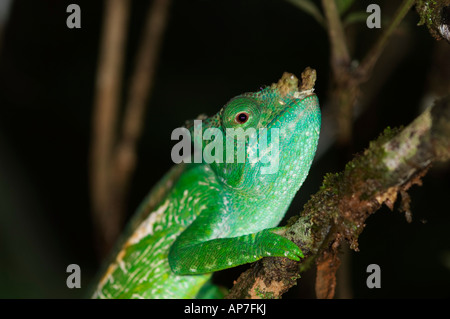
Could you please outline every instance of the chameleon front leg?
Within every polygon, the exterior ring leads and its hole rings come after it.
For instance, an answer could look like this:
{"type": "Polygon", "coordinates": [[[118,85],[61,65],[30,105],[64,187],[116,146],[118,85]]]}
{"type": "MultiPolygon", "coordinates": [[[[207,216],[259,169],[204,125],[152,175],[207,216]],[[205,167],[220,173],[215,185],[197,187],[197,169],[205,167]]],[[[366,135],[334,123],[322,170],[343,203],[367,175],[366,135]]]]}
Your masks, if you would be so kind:
{"type": "Polygon", "coordinates": [[[179,275],[198,274],[213,272],[256,261],[264,257],[286,257],[293,260],[299,261],[303,255],[299,247],[286,238],[274,233],[278,228],[268,229],[255,233],[229,238],[217,238],[208,240],[194,239],[195,235],[191,233],[196,228],[188,229],[174,242],[169,253],[169,263],[173,272],[179,275]]]}

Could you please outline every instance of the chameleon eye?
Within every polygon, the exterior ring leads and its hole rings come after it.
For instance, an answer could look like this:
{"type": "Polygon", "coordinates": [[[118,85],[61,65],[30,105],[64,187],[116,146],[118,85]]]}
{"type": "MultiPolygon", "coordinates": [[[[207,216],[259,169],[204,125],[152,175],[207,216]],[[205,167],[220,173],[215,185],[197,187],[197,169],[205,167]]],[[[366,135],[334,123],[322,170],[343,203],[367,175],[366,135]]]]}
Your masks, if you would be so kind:
{"type": "Polygon", "coordinates": [[[249,118],[249,114],[246,112],[242,112],[238,113],[235,119],[236,122],[240,124],[243,124],[247,122],[249,118]]]}
{"type": "Polygon", "coordinates": [[[259,121],[261,110],[258,101],[249,97],[244,97],[240,96],[231,100],[224,108],[222,115],[223,126],[226,128],[235,128],[239,127],[245,129],[249,127],[256,127],[259,121]]]}

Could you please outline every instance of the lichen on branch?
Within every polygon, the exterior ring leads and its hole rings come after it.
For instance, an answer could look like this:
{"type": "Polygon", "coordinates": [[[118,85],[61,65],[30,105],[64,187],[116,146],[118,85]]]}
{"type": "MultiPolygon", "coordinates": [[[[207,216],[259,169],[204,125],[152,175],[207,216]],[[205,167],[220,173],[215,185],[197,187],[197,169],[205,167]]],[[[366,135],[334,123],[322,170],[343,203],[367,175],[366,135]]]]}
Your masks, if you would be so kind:
{"type": "Polygon", "coordinates": [[[416,0],[416,9],[420,17],[419,25],[426,25],[431,35],[437,40],[446,39],[450,44],[450,0],[416,0]]]}

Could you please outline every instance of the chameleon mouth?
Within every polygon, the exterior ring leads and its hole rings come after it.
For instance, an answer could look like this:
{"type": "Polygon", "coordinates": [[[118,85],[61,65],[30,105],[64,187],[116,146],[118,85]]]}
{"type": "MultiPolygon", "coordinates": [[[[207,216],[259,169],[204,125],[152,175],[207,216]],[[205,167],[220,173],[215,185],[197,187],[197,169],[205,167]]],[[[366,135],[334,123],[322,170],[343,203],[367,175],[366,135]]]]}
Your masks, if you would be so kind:
{"type": "Polygon", "coordinates": [[[283,110],[273,120],[267,127],[279,127],[281,128],[286,127],[291,133],[295,133],[294,129],[302,130],[302,124],[297,128],[297,123],[303,123],[302,119],[311,117],[309,115],[320,111],[318,107],[318,101],[317,97],[314,93],[314,87],[316,79],[316,71],[308,66],[301,74],[301,83],[299,86],[299,80],[295,75],[285,72],[277,83],[272,84],[270,88],[278,91],[280,96],[279,103],[283,110]]]}
{"type": "Polygon", "coordinates": [[[298,123],[305,115],[306,114],[310,114],[318,111],[318,100],[317,96],[313,93],[314,89],[311,89],[309,94],[309,92],[305,94],[305,92],[297,92],[302,95],[301,96],[301,101],[299,102],[301,106],[302,105],[306,103],[306,106],[301,108],[301,110],[298,114],[294,122],[298,123]]]}
{"type": "Polygon", "coordinates": [[[268,124],[268,128],[273,129],[277,128],[286,129],[286,134],[293,134],[297,131],[302,131],[306,120],[307,121],[314,116],[314,113],[320,112],[318,100],[317,96],[313,92],[313,90],[308,90],[307,92],[303,91],[294,93],[294,96],[287,100],[281,101],[279,103],[284,105],[284,110],[282,111],[268,124]]]}

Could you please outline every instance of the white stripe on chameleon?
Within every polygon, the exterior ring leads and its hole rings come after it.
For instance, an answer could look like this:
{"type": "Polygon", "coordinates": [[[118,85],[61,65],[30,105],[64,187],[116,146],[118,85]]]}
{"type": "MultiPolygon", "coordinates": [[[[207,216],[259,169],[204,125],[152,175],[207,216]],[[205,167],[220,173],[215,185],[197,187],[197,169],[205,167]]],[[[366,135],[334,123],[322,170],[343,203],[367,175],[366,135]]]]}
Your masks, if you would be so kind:
{"type": "MultiPolygon", "coordinates": [[[[129,239],[125,245],[125,247],[138,243],[140,240],[148,235],[153,235],[153,225],[157,222],[164,216],[164,212],[166,211],[169,204],[168,199],[160,208],[150,214],[145,221],[141,223],[137,229],[129,239]]],[[[127,271],[126,266],[122,258],[125,256],[125,249],[122,249],[117,256],[115,262],[110,265],[107,270],[105,274],[100,281],[98,287],[100,289],[105,285],[108,280],[111,284],[115,281],[112,275],[118,266],[125,274],[127,271]]],[[[146,250],[149,249],[154,249],[160,245],[164,240],[162,237],[153,247],[149,246],[146,250]]],[[[139,261],[147,254],[141,254],[138,260],[139,261]]]]}
{"type": "Polygon", "coordinates": [[[155,211],[150,214],[147,218],[147,219],[142,222],[127,242],[127,245],[132,245],[137,243],[143,238],[149,235],[153,235],[153,225],[162,218],[164,213],[169,205],[169,201],[168,200],[161,206],[155,211]]]}
{"type": "Polygon", "coordinates": [[[106,272],[102,278],[101,279],[98,285],[98,289],[100,289],[105,285],[107,281],[110,281],[111,284],[114,283],[114,280],[112,276],[113,272],[114,272],[118,265],[122,260],[125,254],[125,250],[121,250],[117,256],[116,259],[116,261],[110,264],[106,272]]]}

